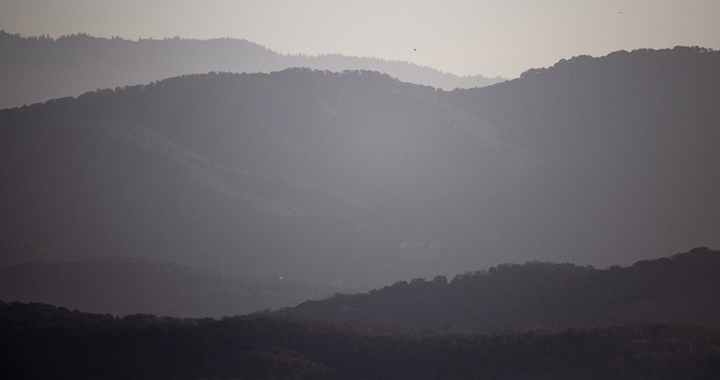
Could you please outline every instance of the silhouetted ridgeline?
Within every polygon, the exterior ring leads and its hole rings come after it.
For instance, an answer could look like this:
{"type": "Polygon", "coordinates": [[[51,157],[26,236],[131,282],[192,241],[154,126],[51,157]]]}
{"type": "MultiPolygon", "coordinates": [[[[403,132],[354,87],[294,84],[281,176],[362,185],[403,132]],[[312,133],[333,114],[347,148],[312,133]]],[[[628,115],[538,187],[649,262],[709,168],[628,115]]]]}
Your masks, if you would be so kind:
{"type": "Polygon", "coordinates": [[[148,39],[133,41],[116,38],[97,38],[82,34],[61,37],[57,39],[45,37],[25,37],[0,31],[0,108],[9,108],[65,96],[76,96],[95,89],[140,84],[174,76],[215,71],[250,72],[271,72],[293,67],[305,67],[337,71],[364,69],[384,72],[403,81],[428,85],[449,90],[489,85],[504,80],[503,78],[487,78],[479,75],[462,77],[405,62],[387,61],[376,59],[327,55],[317,57],[282,55],[246,40],[228,39],[195,40],[178,38],[159,40],[148,39]]]}
{"type": "Polygon", "coordinates": [[[162,318],[145,314],[130,315],[121,319],[110,315],[90,314],[42,304],[0,303],[0,350],[4,363],[0,368],[0,377],[10,379],[67,379],[90,378],[115,379],[197,379],[201,378],[288,379],[471,379],[483,378],[504,379],[624,379],[716,379],[720,369],[720,332],[687,325],[671,325],[639,323],[623,327],[608,327],[589,330],[573,329],[552,333],[544,331],[490,335],[459,333],[440,333],[433,330],[362,323],[342,323],[271,317],[235,317],[222,320],[162,318]]]}
{"type": "Polygon", "coordinates": [[[306,302],[293,308],[280,310],[277,314],[336,320],[360,320],[387,323],[422,325],[441,328],[445,326],[484,331],[545,328],[560,329],[576,326],[595,326],[622,325],[640,320],[665,323],[686,322],[716,328],[720,326],[720,253],[706,248],[697,248],[689,252],[662,259],[640,261],[629,267],[614,266],[604,270],[567,264],[530,262],[523,265],[505,264],[482,271],[457,276],[449,282],[441,275],[432,280],[416,279],[409,282],[404,281],[367,293],[336,295],[326,300],[306,302]]]}
{"type": "Polygon", "coordinates": [[[41,302],[91,312],[121,315],[145,313],[178,317],[214,317],[243,314],[265,309],[294,305],[310,299],[320,299],[343,290],[339,287],[315,284],[280,277],[252,278],[236,276],[214,269],[194,267],[170,262],[128,256],[90,259],[78,261],[45,261],[31,262],[10,266],[0,266],[0,300],[10,301],[41,302]]]}

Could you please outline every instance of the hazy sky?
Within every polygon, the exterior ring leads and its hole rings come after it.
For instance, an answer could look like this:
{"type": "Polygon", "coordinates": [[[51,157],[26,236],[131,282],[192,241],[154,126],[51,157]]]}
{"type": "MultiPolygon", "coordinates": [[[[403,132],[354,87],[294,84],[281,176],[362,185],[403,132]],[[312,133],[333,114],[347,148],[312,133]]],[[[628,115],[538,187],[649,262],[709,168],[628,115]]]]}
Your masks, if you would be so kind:
{"type": "Polygon", "coordinates": [[[119,36],[127,39],[175,37],[205,39],[221,37],[243,38],[282,53],[302,53],[312,55],[336,53],[407,61],[460,75],[478,74],[493,76],[515,77],[527,69],[550,66],[560,59],[585,54],[600,56],[620,49],[663,48],[685,45],[720,49],[720,0],[450,0],[434,1],[412,0],[311,0],[307,1],[251,0],[0,0],[0,27],[7,32],[30,36],[46,34],[55,37],[68,34],[83,33],[101,37],[119,36]]]}

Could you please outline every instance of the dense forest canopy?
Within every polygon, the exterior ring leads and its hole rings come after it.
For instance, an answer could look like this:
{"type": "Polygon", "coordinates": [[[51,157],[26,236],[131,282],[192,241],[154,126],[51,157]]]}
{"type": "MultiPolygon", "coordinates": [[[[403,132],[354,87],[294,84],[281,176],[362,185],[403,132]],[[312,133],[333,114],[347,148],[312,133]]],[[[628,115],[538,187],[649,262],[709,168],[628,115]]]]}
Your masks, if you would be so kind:
{"type": "Polygon", "coordinates": [[[443,333],[426,328],[381,325],[361,322],[343,323],[269,317],[234,317],[221,320],[165,318],[144,314],[129,315],[122,318],[58,308],[43,304],[0,303],[0,352],[5,360],[0,372],[2,378],[53,379],[98,378],[109,379],[158,379],[240,378],[247,379],[465,379],[490,378],[515,379],[539,378],[554,379],[612,379],[629,378],[676,379],[680,378],[715,379],[720,371],[720,333],[690,325],[638,323],[622,327],[565,330],[560,332],[534,331],[487,335],[463,332],[443,333]]]}

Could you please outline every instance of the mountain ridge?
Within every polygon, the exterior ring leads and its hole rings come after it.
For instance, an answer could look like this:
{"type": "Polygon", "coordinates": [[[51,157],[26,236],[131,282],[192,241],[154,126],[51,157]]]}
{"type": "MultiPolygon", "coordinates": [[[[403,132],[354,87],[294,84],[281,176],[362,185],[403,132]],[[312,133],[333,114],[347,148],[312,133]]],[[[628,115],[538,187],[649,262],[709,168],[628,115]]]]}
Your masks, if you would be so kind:
{"type": "Polygon", "coordinates": [[[350,69],[370,69],[386,72],[405,81],[416,82],[448,89],[486,85],[503,80],[502,78],[487,78],[479,75],[462,77],[406,62],[390,61],[368,58],[348,57],[335,54],[312,57],[300,55],[283,55],[247,40],[224,38],[204,40],[174,38],[127,40],[118,37],[100,38],[81,33],[57,38],[42,37],[25,37],[0,30],[0,87],[14,91],[0,91],[0,109],[41,102],[64,96],[77,96],[96,89],[139,84],[186,74],[227,71],[240,72],[270,72],[296,66],[339,71],[350,69]]]}

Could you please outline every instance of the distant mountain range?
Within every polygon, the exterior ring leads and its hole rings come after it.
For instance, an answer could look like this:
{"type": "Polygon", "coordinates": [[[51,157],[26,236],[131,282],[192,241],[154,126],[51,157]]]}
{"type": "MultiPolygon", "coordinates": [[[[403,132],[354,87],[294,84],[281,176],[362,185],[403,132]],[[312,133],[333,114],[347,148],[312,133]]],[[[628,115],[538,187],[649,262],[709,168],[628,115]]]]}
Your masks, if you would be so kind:
{"type": "MultiPolygon", "coordinates": [[[[37,245],[52,255],[75,259],[133,254],[141,257],[212,266],[255,277],[272,275],[374,288],[401,279],[454,275],[507,262],[548,261],[606,266],[665,256],[695,246],[720,246],[720,169],[716,146],[720,139],[720,53],[697,48],[619,52],[601,58],[577,57],[547,69],[527,71],[521,78],[483,88],[448,91],[399,81],[384,73],[365,71],[329,72],[295,68],[267,74],[214,73],[176,77],[145,84],[97,91],[0,112],[0,236],[37,245]]],[[[81,36],[60,41],[109,42],[81,36]]],[[[13,250],[14,254],[38,255],[38,250],[13,250]]]]}
{"type": "Polygon", "coordinates": [[[406,62],[388,61],[371,58],[349,57],[335,54],[318,56],[283,55],[246,40],[229,39],[196,40],[175,38],[160,40],[149,39],[134,41],[117,38],[97,38],[82,34],[61,37],[57,39],[45,37],[25,37],[0,31],[0,109],[42,102],[59,97],[79,95],[88,91],[148,83],[152,81],[187,74],[215,72],[271,72],[293,67],[306,67],[314,69],[337,71],[362,69],[384,72],[403,81],[427,85],[448,90],[484,86],[503,81],[501,77],[489,78],[479,75],[462,77],[406,62]]]}

